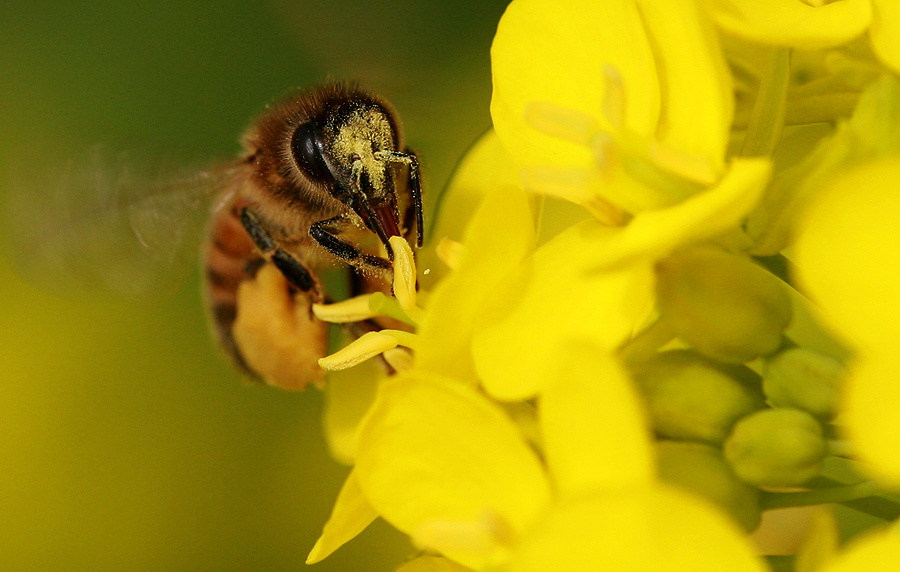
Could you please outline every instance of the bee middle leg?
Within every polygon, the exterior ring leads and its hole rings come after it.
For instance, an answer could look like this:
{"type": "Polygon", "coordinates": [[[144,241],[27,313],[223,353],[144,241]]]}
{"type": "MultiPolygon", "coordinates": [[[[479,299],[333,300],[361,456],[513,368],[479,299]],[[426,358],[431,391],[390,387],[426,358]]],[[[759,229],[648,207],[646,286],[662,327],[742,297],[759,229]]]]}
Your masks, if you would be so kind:
{"type": "Polygon", "coordinates": [[[333,218],[313,223],[310,227],[309,234],[318,244],[336,256],[344,260],[349,264],[360,268],[391,269],[393,264],[387,259],[364,252],[349,242],[338,237],[337,232],[328,228],[347,222],[346,218],[340,215],[333,218]]]}
{"type": "Polygon", "coordinates": [[[257,216],[248,206],[241,210],[240,219],[242,224],[263,256],[274,264],[282,273],[292,286],[304,292],[312,292],[316,298],[321,297],[315,287],[315,281],[312,275],[306,267],[290,253],[280,247],[268,231],[262,224],[257,216]]]}

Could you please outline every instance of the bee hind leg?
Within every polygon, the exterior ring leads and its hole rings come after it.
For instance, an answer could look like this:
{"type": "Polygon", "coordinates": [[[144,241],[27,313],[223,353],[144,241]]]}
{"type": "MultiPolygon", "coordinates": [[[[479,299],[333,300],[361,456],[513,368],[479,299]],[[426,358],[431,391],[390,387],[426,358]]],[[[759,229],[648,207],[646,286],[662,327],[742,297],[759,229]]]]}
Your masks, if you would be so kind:
{"type": "Polygon", "coordinates": [[[263,256],[274,264],[282,273],[292,286],[304,292],[312,292],[315,298],[320,298],[313,276],[305,266],[291,254],[279,246],[268,231],[264,227],[257,216],[248,206],[241,210],[240,220],[242,224],[263,256]]]}

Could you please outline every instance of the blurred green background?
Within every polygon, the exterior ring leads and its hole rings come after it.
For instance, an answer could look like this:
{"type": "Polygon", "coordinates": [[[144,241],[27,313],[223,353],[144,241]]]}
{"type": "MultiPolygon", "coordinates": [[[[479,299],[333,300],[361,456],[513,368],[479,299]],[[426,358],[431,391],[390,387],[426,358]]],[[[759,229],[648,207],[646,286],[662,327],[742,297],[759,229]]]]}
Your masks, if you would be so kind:
{"type": "MultiPolygon", "coordinates": [[[[54,295],[18,278],[6,251],[0,263],[0,570],[173,570],[299,570],[326,518],[347,470],[328,457],[320,426],[321,394],[314,390],[297,395],[243,385],[208,339],[196,271],[175,296],[145,305],[104,296],[54,295]]],[[[489,44],[507,0],[413,2],[179,0],[136,2],[5,1],[0,8],[0,192],[28,198],[27,169],[52,169],[96,144],[143,154],[168,153],[175,162],[202,164],[232,157],[248,120],[284,91],[330,78],[354,79],[393,102],[403,118],[410,143],[422,156],[428,199],[432,205],[462,152],[489,124],[489,44]]],[[[385,523],[378,523],[313,570],[390,570],[415,550],[385,523]]],[[[17,232],[5,215],[6,233],[17,232]]]]}

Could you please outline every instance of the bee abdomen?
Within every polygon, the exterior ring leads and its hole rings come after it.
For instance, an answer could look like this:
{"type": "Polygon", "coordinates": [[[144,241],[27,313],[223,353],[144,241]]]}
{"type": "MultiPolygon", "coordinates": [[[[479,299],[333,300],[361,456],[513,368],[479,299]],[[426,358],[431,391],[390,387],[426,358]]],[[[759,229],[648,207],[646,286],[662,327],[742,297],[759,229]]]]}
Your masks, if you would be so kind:
{"type": "Polygon", "coordinates": [[[204,254],[205,270],[205,289],[207,305],[217,340],[226,351],[244,371],[256,377],[256,374],[247,366],[235,341],[232,331],[237,313],[237,294],[240,284],[245,280],[252,278],[262,261],[254,249],[254,245],[239,219],[240,206],[238,202],[215,213],[212,220],[207,248],[204,254]]]}

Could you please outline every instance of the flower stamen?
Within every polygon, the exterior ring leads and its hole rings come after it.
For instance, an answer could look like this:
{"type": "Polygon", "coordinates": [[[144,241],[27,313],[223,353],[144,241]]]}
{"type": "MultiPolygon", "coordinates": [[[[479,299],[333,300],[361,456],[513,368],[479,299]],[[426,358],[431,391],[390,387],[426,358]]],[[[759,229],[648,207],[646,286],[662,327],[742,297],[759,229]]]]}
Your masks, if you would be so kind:
{"type": "Polygon", "coordinates": [[[604,115],[613,127],[618,130],[625,128],[626,103],[627,101],[624,82],[620,72],[616,67],[610,64],[603,65],[603,74],[605,87],[603,99],[603,111],[604,115]]]}
{"type": "Polygon", "coordinates": [[[451,546],[455,549],[462,552],[486,554],[493,552],[492,563],[499,563],[506,559],[510,550],[517,541],[516,533],[501,515],[486,510],[475,520],[464,521],[460,520],[436,520],[422,524],[413,534],[412,539],[414,544],[424,549],[440,546],[444,548],[451,546]]]}
{"type": "Polygon", "coordinates": [[[363,321],[374,317],[379,314],[373,310],[371,299],[373,294],[367,294],[350,298],[340,302],[329,304],[312,304],[313,315],[320,320],[331,323],[349,323],[363,321]]]}
{"type": "Polygon", "coordinates": [[[321,368],[330,371],[336,371],[350,368],[397,346],[399,341],[394,337],[381,331],[372,331],[364,334],[343,348],[328,356],[319,359],[318,363],[321,368]]]}
{"type": "Polygon", "coordinates": [[[318,360],[319,366],[326,370],[335,371],[351,368],[371,358],[395,348],[400,345],[413,349],[418,344],[418,337],[414,334],[400,330],[385,329],[378,331],[367,332],[343,348],[332,354],[318,360]]]}
{"type": "Polygon", "coordinates": [[[416,287],[416,270],[414,258],[411,248],[406,240],[400,237],[395,236],[390,238],[390,243],[394,253],[393,292],[402,310],[416,323],[420,322],[424,311],[416,305],[417,296],[416,287]]]}
{"type": "Polygon", "coordinates": [[[464,249],[463,245],[460,242],[444,237],[439,242],[436,247],[436,253],[439,259],[451,270],[455,270],[459,265],[464,249]]]}
{"type": "Polygon", "coordinates": [[[548,135],[588,147],[595,136],[601,132],[598,122],[588,114],[548,102],[535,101],[527,104],[525,110],[525,120],[534,128],[548,135]]]}
{"type": "Polygon", "coordinates": [[[404,348],[400,347],[395,347],[384,352],[383,356],[388,365],[397,372],[403,372],[410,371],[413,366],[413,356],[411,352],[404,348]]]}

